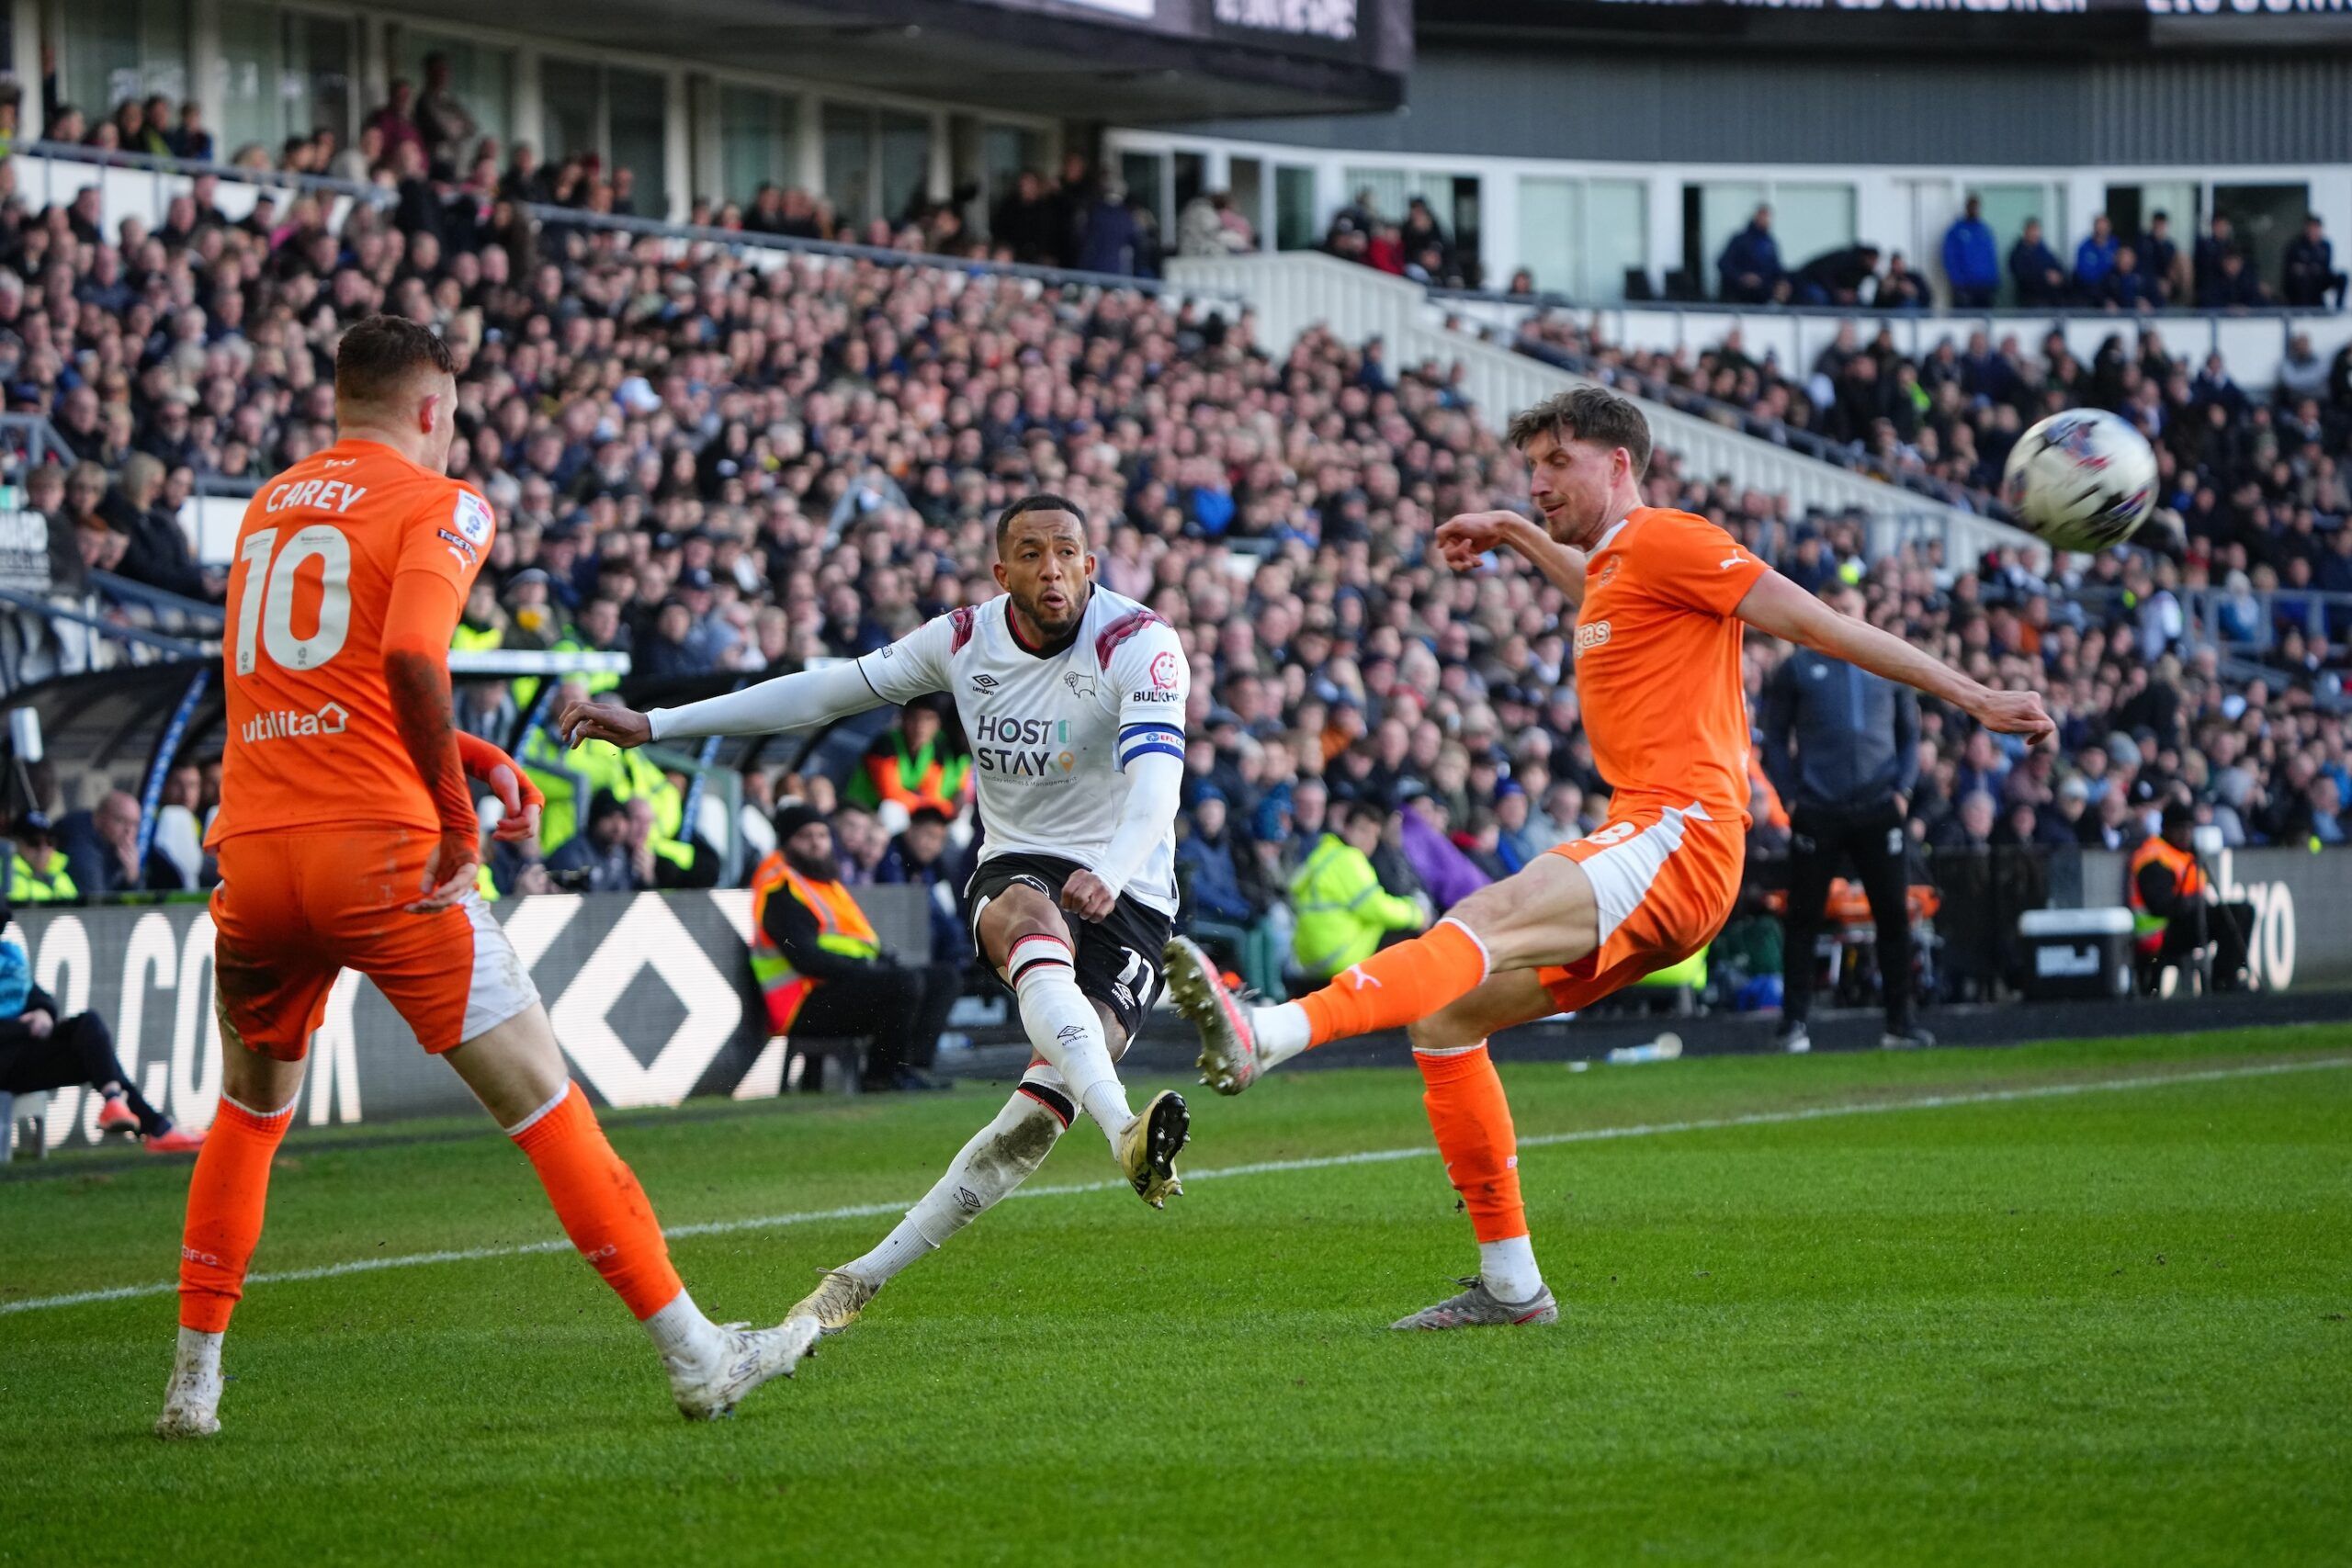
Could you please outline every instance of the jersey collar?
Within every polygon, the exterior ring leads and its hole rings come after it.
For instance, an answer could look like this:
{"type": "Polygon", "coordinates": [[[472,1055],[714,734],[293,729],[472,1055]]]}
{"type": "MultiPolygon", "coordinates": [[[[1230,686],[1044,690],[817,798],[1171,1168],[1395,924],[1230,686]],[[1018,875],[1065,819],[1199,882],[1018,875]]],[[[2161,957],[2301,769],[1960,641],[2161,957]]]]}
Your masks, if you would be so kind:
{"type": "MultiPolygon", "coordinates": [[[[1008,597],[1005,620],[1011,640],[1019,650],[1036,659],[1043,660],[1058,656],[1075,644],[1083,631],[1086,613],[1082,611],[1078,622],[1066,636],[1042,646],[1034,646],[1022,635],[1016,613],[1008,597]]],[[[1091,596],[1090,592],[1087,608],[1091,609],[1091,596]]]]}

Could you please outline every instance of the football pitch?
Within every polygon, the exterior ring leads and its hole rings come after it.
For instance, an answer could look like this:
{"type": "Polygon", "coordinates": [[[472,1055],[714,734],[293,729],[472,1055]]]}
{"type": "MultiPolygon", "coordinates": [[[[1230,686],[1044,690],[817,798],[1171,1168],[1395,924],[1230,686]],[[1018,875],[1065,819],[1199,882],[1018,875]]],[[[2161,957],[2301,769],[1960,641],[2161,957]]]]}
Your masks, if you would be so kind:
{"type": "MultiPolygon", "coordinates": [[[[345,1561],[1235,1562],[2345,1562],[2352,1554],[2352,1026],[1921,1054],[1698,1060],[1623,1068],[1505,1064],[1538,1251],[1565,1314],[1556,1328],[1405,1336],[1384,1325],[1446,1293],[1475,1256],[1430,1142],[1409,1068],[1282,1073],[1234,1101],[1198,1093],[1185,1196],[1155,1215],[1117,1184],[1098,1134],[1081,1122],[1032,1185],[886,1290],[855,1328],[715,1428],[678,1420],[645,1339],[560,1236],[525,1160],[486,1125],[443,1123],[293,1135],[278,1158],[258,1272],[230,1336],[220,1438],[171,1447],[148,1437],[169,1363],[183,1164],[58,1158],[42,1178],[0,1183],[0,1561],[300,1563],[345,1561]]],[[[661,1208],[688,1285],[715,1317],[771,1319],[882,1231],[1002,1097],[975,1084],[950,1094],[612,1116],[614,1138],[661,1208]]]]}

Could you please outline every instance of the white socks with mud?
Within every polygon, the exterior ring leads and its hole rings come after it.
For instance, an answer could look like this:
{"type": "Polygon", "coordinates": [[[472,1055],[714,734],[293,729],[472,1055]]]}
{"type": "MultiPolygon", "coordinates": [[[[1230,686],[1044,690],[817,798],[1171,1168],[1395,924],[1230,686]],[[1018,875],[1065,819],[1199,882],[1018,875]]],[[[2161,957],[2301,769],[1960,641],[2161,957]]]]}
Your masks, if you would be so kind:
{"type": "Polygon", "coordinates": [[[1058,1117],[1035,1100],[1016,1091],[994,1119],[972,1137],[953,1160],[941,1179],[873,1250],[843,1266],[847,1271],[878,1285],[933,1250],[1010,1193],[1038,1168],[1064,1129],[1058,1117]]]}
{"type": "Polygon", "coordinates": [[[1251,1009],[1250,1023],[1261,1068],[1271,1068],[1306,1050],[1311,1040],[1311,1025],[1302,1007],[1294,1001],[1274,1006],[1251,1009]]]}
{"type": "Polygon", "coordinates": [[[1036,933],[1015,942],[1008,957],[1007,971],[1014,987],[1024,1029],[1036,1053],[1060,1074],[1073,1098],[1099,1122],[1115,1156],[1121,1135],[1134,1119],[1107,1047],[1100,1018],[1077,985],[1071,949],[1057,938],[1036,933]]]}
{"type": "Polygon", "coordinates": [[[685,1290],[682,1289],[673,1299],[641,1323],[665,1362],[674,1365],[700,1363],[722,1354],[726,1345],[721,1330],[703,1314],[685,1290]]]}
{"type": "Polygon", "coordinates": [[[1543,1279],[1535,1260],[1530,1236],[1522,1235],[1503,1240],[1478,1244],[1482,1278],[1490,1293],[1508,1305],[1530,1302],[1544,1291],[1543,1279]]]}

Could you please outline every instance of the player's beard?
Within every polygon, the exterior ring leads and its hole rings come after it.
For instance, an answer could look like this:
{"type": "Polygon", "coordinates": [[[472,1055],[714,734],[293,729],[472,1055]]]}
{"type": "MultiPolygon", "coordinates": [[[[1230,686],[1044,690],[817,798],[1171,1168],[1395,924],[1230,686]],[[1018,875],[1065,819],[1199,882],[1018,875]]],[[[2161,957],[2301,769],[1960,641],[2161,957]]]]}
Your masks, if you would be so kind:
{"type": "Polygon", "coordinates": [[[813,881],[835,881],[840,874],[840,866],[829,856],[805,857],[787,848],[783,853],[788,866],[799,874],[813,881]]]}
{"type": "Polygon", "coordinates": [[[1049,621],[1046,613],[1035,598],[1017,593],[1012,594],[1015,606],[1023,617],[1037,628],[1044,641],[1049,643],[1057,642],[1072,635],[1082,620],[1091,593],[1091,584],[1083,584],[1074,592],[1068,592],[1068,609],[1060,621],[1049,621]]]}

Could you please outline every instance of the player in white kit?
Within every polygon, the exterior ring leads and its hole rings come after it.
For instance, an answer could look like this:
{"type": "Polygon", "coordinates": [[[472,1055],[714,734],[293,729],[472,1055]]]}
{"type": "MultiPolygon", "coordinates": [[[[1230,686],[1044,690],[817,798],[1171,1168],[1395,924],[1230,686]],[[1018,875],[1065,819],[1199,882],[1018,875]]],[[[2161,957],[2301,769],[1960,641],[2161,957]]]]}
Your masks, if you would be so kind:
{"type": "Polygon", "coordinates": [[[813,1315],[829,1334],[847,1327],[888,1279],[944,1241],[1032,1174],[1080,1111],[1093,1114],[1134,1190],[1154,1209],[1182,1190],[1173,1164],[1189,1134],[1182,1097],[1165,1090],[1134,1114],[1114,1067],[1156,998],[1176,906],[1172,826],[1182,783],[1188,662],[1173,628],[1139,604],[1096,586],[1082,510],[1061,496],[1035,493],[1012,503],[998,521],[996,578],[1004,594],[933,619],[899,641],[854,661],[787,676],[697,704],[640,715],[612,703],[574,703],[558,719],[571,743],[599,738],[621,744],[801,728],[939,691],[953,696],[974,755],[984,844],[967,895],[978,946],[1013,991],[1036,1058],[1004,1109],[963,1148],[936,1185],[872,1252],[832,1270],[790,1316],[813,1315]]]}

